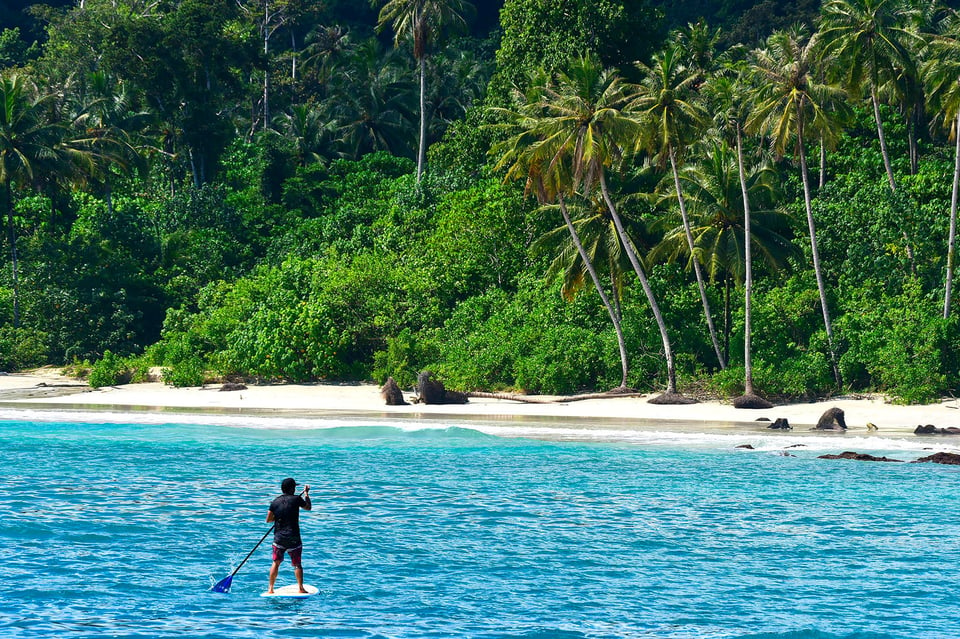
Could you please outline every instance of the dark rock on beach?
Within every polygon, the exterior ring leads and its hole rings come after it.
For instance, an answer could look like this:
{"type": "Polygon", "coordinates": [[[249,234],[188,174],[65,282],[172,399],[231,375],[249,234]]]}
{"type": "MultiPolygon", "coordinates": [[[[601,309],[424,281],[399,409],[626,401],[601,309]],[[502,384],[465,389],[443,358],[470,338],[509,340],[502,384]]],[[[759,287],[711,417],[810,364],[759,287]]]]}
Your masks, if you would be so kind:
{"type": "Polygon", "coordinates": [[[844,410],[834,407],[824,412],[820,418],[815,428],[818,430],[847,430],[844,417],[844,410]]]}
{"type": "Polygon", "coordinates": [[[423,371],[418,376],[417,386],[418,402],[425,404],[463,404],[468,403],[469,399],[466,393],[455,391],[447,391],[441,382],[431,379],[432,374],[428,371],[423,371]]]}
{"type": "Polygon", "coordinates": [[[390,406],[399,405],[407,405],[401,390],[393,377],[388,377],[380,391],[386,405],[390,406]]]}
{"type": "Polygon", "coordinates": [[[219,392],[238,391],[246,390],[247,386],[241,383],[230,382],[226,382],[221,385],[219,392]]]}
{"type": "Polygon", "coordinates": [[[767,426],[768,429],[785,430],[789,430],[793,429],[786,418],[777,418],[774,422],[767,426]]]}
{"type": "Polygon", "coordinates": [[[754,394],[747,394],[735,398],[732,403],[735,408],[742,409],[769,409],[773,407],[773,404],[766,400],[754,394]]]}
{"type": "Polygon", "coordinates": [[[647,400],[647,402],[656,405],[686,405],[700,403],[696,399],[676,393],[666,393],[666,392],[647,400]]]}
{"type": "Polygon", "coordinates": [[[939,452],[932,455],[915,460],[913,463],[934,463],[950,465],[960,465],[960,454],[944,452],[939,452]]]}
{"type": "Polygon", "coordinates": [[[735,447],[735,448],[740,449],[754,450],[753,446],[749,444],[743,444],[735,447]]]}
{"type": "Polygon", "coordinates": [[[893,459],[885,457],[877,457],[872,455],[847,451],[840,454],[830,454],[819,456],[820,459],[827,459],[831,460],[836,459],[848,459],[860,461],[889,462],[902,462],[902,460],[893,459]]]}
{"type": "Polygon", "coordinates": [[[927,424],[929,425],[918,425],[914,431],[914,434],[919,435],[960,435],[960,428],[954,427],[939,428],[933,425],[927,424]]]}

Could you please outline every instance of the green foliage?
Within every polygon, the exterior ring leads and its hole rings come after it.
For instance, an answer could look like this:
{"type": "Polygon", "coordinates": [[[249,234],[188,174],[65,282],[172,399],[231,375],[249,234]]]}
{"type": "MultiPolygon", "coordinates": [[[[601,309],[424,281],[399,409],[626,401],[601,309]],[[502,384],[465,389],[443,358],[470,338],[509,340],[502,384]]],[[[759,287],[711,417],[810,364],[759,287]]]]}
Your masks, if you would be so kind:
{"type": "Polygon", "coordinates": [[[605,65],[624,69],[636,60],[645,60],[664,37],[659,12],[646,0],[627,2],[612,0],[506,0],[499,16],[503,33],[497,53],[497,72],[491,85],[495,100],[502,101],[512,86],[526,87],[529,75],[541,68],[549,73],[559,69],[575,56],[596,55],[605,65]]]}
{"type": "Polygon", "coordinates": [[[846,376],[869,388],[887,393],[895,400],[902,403],[923,403],[933,401],[947,392],[952,384],[956,384],[955,364],[960,353],[956,317],[945,320],[938,314],[939,302],[923,293],[917,281],[908,281],[900,294],[878,293],[883,289],[868,280],[849,299],[850,308],[838,323],[838,329],[850,345],[840,361],[846,376]]]}
{"type": "Polygon", "coordinates": [[[92,365],[87,379],[90,386],[97,388],[145,381],[147,377],[147,366],[143,359],[137,358],[123,358],[107,349],[101,359],[92,365]]]}
{"type": "Polygon", "coordinates": [[[182,387],[201,386],[205,383],[206,379],[204,363],[202,359],[198,357],[189,357],[180,361],[172,367],[163,369],[163,381],[175,387],[182,387]]]}
{"type": "Polygon", "coordinates": [[[459,305],[449,320],[429,338],[438,359],[428,367],[445,379],[450,387],[468,390],[514,388],[536,393],[569,394],[583,389],[618,385],[619,360],[614,331],[594,328],[599,310],[595,300],[565,304],[557,287],[546,288],[538,281],[525,281],[515,296],[509,296],[501,290],[494,288],[459,305]]]}
{"type": "Polygon", "coordinates": [[[47,343],[48,337],[44,332],[35,329],[23,327],[15,328],[11,325],[0,325],[0,371],[15,371],[43,365],[48,361],[47,343]]]}

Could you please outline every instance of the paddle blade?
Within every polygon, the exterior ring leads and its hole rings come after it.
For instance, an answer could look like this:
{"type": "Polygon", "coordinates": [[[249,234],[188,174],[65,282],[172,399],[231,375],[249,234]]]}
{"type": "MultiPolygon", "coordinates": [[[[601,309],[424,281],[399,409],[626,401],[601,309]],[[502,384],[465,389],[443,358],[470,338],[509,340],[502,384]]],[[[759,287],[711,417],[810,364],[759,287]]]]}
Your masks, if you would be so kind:
{"type": "Polygon", "coordinates": [[[223,593],[229,593],[230,589],[232,583],[233,575],[230,575],[225,578],[221,580],[211,587],[210,590],[214,592],[223,593]]]}

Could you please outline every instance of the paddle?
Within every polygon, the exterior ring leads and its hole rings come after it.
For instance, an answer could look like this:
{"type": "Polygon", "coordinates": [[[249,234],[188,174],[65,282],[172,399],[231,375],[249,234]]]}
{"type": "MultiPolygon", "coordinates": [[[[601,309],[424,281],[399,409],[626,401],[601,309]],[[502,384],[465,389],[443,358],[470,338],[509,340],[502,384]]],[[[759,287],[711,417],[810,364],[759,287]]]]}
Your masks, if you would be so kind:
{"type": "Polygon", "coordinates": [[[210,590],[214,592],[223,593],[229,593],[233,578],[244,564],[257,549],[276,526],[275,522],[234,570],[232,573],[212,586],[210,590]]]}
{"type": "MultiPolygon", "coordinates": [[[[266,538],[276,528],[276,522],[266,532],[263,536],[234,570],[230,575],[219,581],[210,588],[210,591],[221,593],[229,593],[233,578],[241,568],[263,542],[266,538]]],[[[303,495],[302,491],[299,496],[303,495]]]]}

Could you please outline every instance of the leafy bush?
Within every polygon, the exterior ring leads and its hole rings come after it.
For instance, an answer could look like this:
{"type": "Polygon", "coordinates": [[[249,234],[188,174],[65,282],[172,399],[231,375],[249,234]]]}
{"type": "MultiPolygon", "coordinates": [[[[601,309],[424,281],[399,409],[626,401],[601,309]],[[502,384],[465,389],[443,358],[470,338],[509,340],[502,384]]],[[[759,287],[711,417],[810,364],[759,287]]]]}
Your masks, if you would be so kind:
{"type": "Polygon", "coordinates": [[[102,358],[91,366],[88,375],[88,382],[90,386],[97,388],[146,381],[149,369],[145,359],[141,358],[123,358],[107,350],[102,358]]]}
{"type": "Polygon", "coordinates": [[[40,366],[46,363],[47,355],[47,348],[46,344],[48,337],[46,333],[30,328],[14,328],[10,325],[0,326],[0,370],[7,371],[13,371],[40,366]]]}
{"type": "Polygon", "coordinates": [[[201,386],[206,382],[204,361],[198,357],[189,357],[180,361],[175,365],[169,368],[163,369],[163,381],[176,387],[180,387],[201,386]]]}

